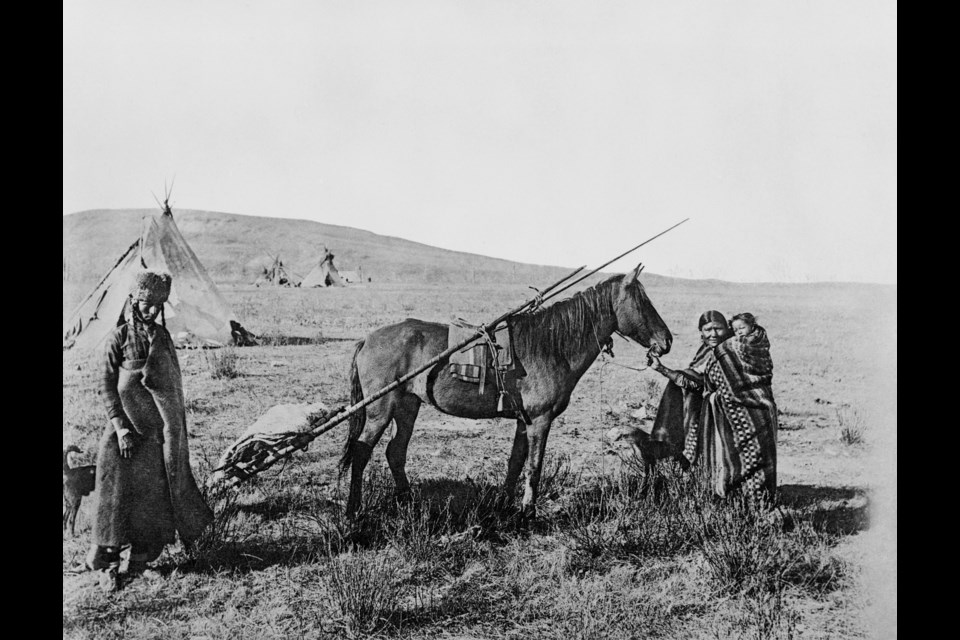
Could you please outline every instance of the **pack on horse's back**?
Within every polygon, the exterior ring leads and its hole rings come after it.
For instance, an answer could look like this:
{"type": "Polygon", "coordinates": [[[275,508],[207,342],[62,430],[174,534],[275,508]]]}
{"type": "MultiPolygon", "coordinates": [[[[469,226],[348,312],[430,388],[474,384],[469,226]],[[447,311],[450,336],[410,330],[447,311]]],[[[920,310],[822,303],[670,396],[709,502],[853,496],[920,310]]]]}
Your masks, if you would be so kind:
{"type": "Polygon", "coordinates": [[[517,379],[524,376],[525,372],[515,356],[511,339],[512,325],[509,319],[494,331],[487,332],[482,325],[473,325],[462,319],[457,319],[449,324],[448,347],[453,347],[480,333],[480,339],[450,355],[447,367],[450,376],[459,381],[475,385],[479,396],[489,398],[494,394],[498,417],[511,417],[522,418],[529,424],[530,420],[523,408],[522,401],[517,385],[517,379]]]}

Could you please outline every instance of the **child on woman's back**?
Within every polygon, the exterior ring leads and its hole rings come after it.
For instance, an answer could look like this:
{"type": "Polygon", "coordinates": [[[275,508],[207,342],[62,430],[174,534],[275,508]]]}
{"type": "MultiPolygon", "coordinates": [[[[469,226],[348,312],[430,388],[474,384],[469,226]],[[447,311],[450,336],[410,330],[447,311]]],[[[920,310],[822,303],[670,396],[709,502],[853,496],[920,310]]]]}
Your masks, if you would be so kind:
{"type": "Polygon", "coordinates": [[[746,312],[734,315],[731,321],[731,327],[734,333],[738,337],[745,337],[753,333],[757,326],[757,319],[753,314],[746,312]]]}

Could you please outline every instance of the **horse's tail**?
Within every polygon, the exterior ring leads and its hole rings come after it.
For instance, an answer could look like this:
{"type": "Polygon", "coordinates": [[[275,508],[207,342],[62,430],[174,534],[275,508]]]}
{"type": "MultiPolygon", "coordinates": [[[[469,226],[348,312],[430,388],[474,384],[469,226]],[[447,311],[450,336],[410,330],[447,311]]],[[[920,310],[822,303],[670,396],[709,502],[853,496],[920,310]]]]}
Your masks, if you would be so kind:
{"type": "MultiPolygon", "coordinates": [[[[353,445],[359,437],[362,432],[366,422],[366,408],[361,408],[349,417],[349,434],[344,446],[343,453],[339,465],[341,474],[345,473],[351,468],[353,445]]],[[[350,404],[354,405],[362,401],[364,397],[357,366],[357,357],[366,342],[362,339],[357,342],[351,364],[350,373],[351,397],[350,404]]]]}

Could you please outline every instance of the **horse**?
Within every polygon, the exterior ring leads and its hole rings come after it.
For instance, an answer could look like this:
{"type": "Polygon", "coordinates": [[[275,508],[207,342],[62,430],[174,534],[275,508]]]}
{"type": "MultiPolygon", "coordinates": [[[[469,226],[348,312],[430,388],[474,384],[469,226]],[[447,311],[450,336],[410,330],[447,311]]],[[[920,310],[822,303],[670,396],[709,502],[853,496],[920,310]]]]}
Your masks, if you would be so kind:
{"type": "MultiPolygon", "coordinates": [[[[340,464],[341,475],[350,472],[350,489],[345,513],[353,517],[360,509],[363,473],[374,448],[392,419],[396,425],[395,434],[385,449],[398,500],[409,500],[410,486],[405,470],[408,444],[422,403],[427,402],[445,414],[481,420],[509,415],[517,418],[511,454],[508,461],[504,492],[512,499],[522,470],[526,462],[521,512],[534,515],[546,442],[552,422],[565,411],[575,386],[616,332],[662,355],[669,352],[672,342],[671,333],[650,300],[638,278],[642,264],[627,274],[615,275],[564,300],[509,319],[515,361],[526,374],[516,379],[516,390],[526,414],[498,411],[499,392],[491,385],[480,395],[477,385],[457,379],[449,372],[448,357],[351,416],[340,464]]],[[[356,344],[350,368],[351,405],[362,401],[365,391],[376,392],[448,349],[449,327],[444,324],[409,318],[401,322],[376,329],[356,344]]]]}

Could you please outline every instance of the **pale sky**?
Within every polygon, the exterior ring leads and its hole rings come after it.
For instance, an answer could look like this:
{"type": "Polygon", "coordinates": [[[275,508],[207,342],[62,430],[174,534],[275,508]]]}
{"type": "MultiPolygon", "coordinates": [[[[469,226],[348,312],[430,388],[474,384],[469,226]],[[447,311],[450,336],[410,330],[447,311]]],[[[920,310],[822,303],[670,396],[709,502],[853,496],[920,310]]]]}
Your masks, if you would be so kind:
{"type": "Polygon", "coordinates": [[[742,281],[844,280],[895,283],[897,264],[897,15],[893,0],[579,2],[559,1],[396,1],[74,0],[63,3],[63,214],[102,208],[149,208],[174,176],[173,207],[311,220],[349,226],[447,248],[531,263],[593,267],[688,216],[691,220],[608,270],[625,270],[641,259],[654,274],[742,281]]]}

